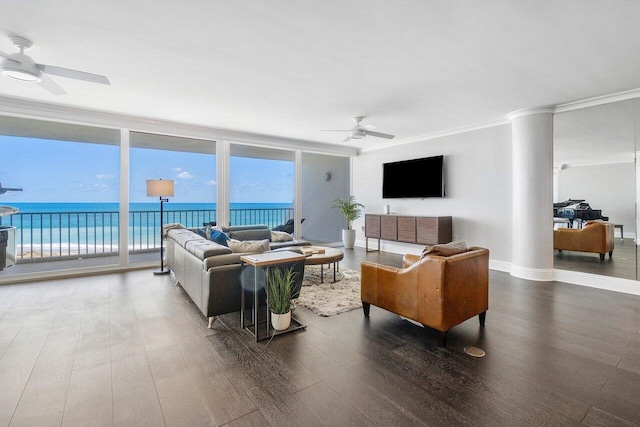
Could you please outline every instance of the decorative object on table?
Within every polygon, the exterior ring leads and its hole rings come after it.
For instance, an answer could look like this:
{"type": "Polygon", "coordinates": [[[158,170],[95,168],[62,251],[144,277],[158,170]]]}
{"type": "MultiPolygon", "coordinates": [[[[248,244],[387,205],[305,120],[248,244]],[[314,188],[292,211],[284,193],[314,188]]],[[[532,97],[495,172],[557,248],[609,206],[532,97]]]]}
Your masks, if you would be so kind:
{"type": "Polygon", "coordinates": [[[166,180],[159,179],[155,180],[146,180],[147,192],[147,197],[159,197],[160,205],[160,241],[161,245],[160,258],[161,262],[160,269],[153,272],[156,275],[168,274],[170,271],[164,267],[164,247],[163,224],[163,205],[165,202],[169,202],[168,197],[170,196],[174,196],[174,180],[166,180]]]}
{"type": "Polygon", "coordinates": [[[280,268],[272,268],[268,270],[267,285],[268,299],[268,305],[271,312],[271,321],[273,328],[277,331],[285,330],[290,326],[291,320],[291,300],[294,283],[297,273],[293,271],[293,267],[284,269],[280,268]]]}
{"type": "Polygon", "coordinates": [[[302,306],[312,310],[316,315],[327,317],[353,310],[358,309],[362,307],[360,285],[360,275],[358,271],[347,269],[340,269],[343,277],[341,281],[334,283],[325,282],[321,284],[321,274],[319,266],[305,266],[305,273],[299,297],[294,301],[298,306],[302,306]]]}
{"type": "Polygon", "coordinates": [[[352,228],[352,222],[361,217],[361,210],[366,207],[362,204],[355,201],[355,196],[351,195],[346,199],[335,198],[333,208],[336,209],[345,217],[347,228],[342,231],[342,236],[344,247],[347,249],[353,249],[355,242],[356,232],[352,228]]]}

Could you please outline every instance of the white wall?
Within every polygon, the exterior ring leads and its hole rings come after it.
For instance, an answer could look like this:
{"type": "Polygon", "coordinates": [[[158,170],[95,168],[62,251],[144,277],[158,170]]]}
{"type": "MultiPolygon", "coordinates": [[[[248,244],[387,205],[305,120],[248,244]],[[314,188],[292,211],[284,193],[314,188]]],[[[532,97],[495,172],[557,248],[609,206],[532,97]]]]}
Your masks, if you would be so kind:
{"type": "MultiPolygon", "coordinates": [[[[353,159],[353,192],[359,202],[365,204],[367,213],[383,213],[384,204],[391,204],[391,210],[401,215],[440,216],[452,216],[454,240],[463,240],[469,245],[489,248],[492,261],[511,262],[512,199],[511,125],[503,125],[486,129],[363,153],[353,159]],[[444,161],[446,192],[446,198],[404,199],[382,199],[382,163],[432,156],[445,155],[444,161]]],[[[423,249],[418,245],[382,242],[382,249],[393,252],[418,253],[423,249]]],[[[353,225],[358,233],[358,245],[364,245],[364,216],[353,225]]]]}
{"type": "Polygon", "coordinates": [[[319,242],[334,243],[341,241],[341,231],[345,226],[344,217],[340,215],[338,211],[332,208],[334,198],[345,198],[349,196],[350,177],[349,172],[349,157],[344,157],[310,153],[302,153],[302,217],[306,219],[302,226],[302,239],[319,242]],[[325,172],[331,175],[329,181],[325,181],[325,172]]]}
{"type": "Polygon", "coordinates": [[[636,197],[635,166],[633,162],[624,163],[569,167],[558,172],[558,192],[559,200],[574,199],[583,199],[594,209],[602,210],[602,216],[608,216],[610,221],[616,224],[623,224],[625,236],[633,237],[635,233],[635,201],[636,197]]]}

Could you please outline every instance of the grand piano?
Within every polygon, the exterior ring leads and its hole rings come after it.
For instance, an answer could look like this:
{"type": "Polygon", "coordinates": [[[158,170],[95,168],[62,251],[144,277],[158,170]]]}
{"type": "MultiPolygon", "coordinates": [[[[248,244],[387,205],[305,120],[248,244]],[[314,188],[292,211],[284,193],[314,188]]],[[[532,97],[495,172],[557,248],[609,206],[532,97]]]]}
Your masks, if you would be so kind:
{"type": "Polygon", "coordinates": [[[581,228],[584,221],[599,219],[606,221],[608,221],[610,217],[602,216],[602,210],[593,210],[588,203],[585,203],[585,200],[571,199],[566,200],[566,201],[554,203],[553,214],[555,218],[563,218],[569,220],[570,227],[573,228],[573,222],[578,221],[578,228],[581,228]]]}

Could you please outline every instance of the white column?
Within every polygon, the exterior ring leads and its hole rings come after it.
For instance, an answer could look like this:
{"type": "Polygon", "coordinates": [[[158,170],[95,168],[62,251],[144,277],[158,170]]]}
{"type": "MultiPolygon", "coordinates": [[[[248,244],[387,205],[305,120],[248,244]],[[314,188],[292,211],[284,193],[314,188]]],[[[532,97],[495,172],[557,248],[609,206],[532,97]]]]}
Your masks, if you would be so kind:
{"type": "Polygon", "coordinates": [[[217,191],[216,200],[216,221],[218,225],[226,226],[229,225],[229,215],[230,185],[229,181],[230,175],[230,143],[227,141],[216,141],[216,187],[217,191]]]}
{"type": "Polygon", "coordinates": [[[302,197],[301,193],[302,185],[302,150],[295,150],[294,171],[294,237],[297,239],[301,239],[302,235],[302,226],[300,222],[302,217],[302,197]]]}
{"type": "Polygon", "coordinates": [[[513,188],[512,225],[512,257],[511,276],[532,280],[545,281],[554,280],[553,259],[553,134],[553,108],[545,107],[517,111],[506,116],[512,123],[512,166],[513,188]]]}
{"type": "Polygon", "coordinates": [[[129,171],[130,149],[130,138],[129,129],[121,129],[120,134],[120,193],[119,216],[119,267],[127,267],[129,260],[129,241],[128,237],[129,217],[129,171]]]}

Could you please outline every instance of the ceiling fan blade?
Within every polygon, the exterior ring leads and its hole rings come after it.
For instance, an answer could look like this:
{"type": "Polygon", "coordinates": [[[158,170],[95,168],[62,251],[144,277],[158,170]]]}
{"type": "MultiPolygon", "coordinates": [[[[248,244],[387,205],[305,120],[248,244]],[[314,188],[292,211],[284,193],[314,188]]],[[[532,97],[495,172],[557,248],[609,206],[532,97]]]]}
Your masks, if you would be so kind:
{"type": "Polygon", "coordinates": [[[9,57],[7,56],[9,55],[1,51],[0,52],[0,57],[5,58],[9,57]]]}
{"type": "Polygon", "coordinates": [[[351,130],[322,130],[320,131],[327,132],[348,132],[351,130]]]}
{"type": "Polygon", "coordinates": [[[41,80],[38,84],[53,95],[63,95],[68,93],[55,82],[44,73],[41,80]]]}
{"type": "Polygon", "coordinates": [[[366,131],[366,134],[371,136],[389,139],[393,139],[395,136],[396,135],[392,135],[378,132],[368,131],[366,131]]]}
{"type": "Polygon", "coordinates": [[[48,65],[41,64],[37,64],[37,67],[42,71],[47,74],[73,79],[85,81],[95,83],[110,85],[108,78],[104,76],[80,71],[76,70],[59,67],[48,65]]]}
{"type": "Polygon", "coordinates": [[[348,142],[351,138],[350,134],[349,136],[348,136],[341,142],[345,143],[343,142],[348,142]]]}

